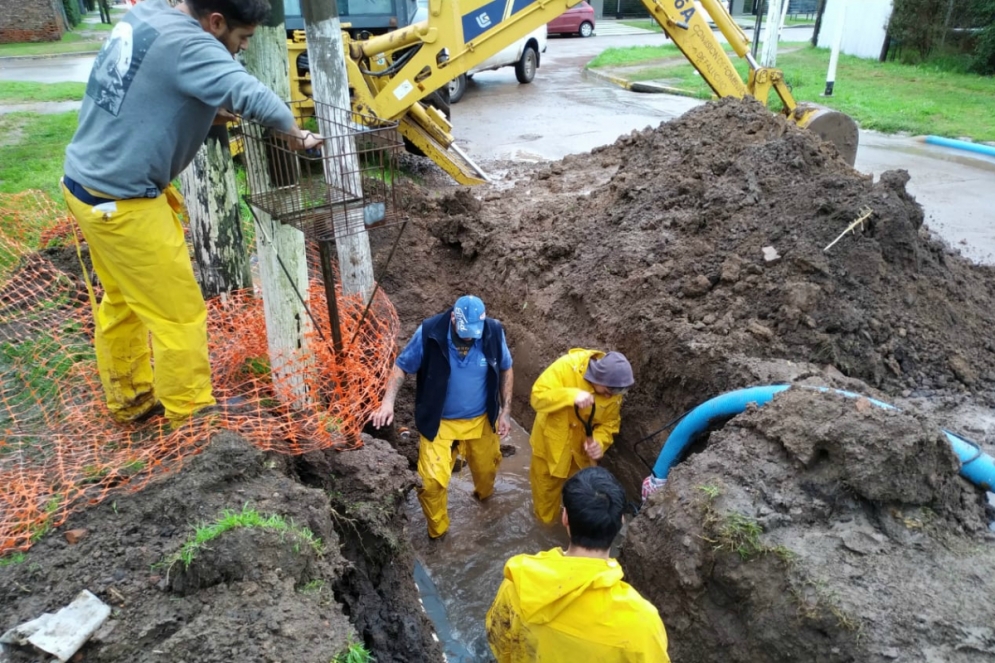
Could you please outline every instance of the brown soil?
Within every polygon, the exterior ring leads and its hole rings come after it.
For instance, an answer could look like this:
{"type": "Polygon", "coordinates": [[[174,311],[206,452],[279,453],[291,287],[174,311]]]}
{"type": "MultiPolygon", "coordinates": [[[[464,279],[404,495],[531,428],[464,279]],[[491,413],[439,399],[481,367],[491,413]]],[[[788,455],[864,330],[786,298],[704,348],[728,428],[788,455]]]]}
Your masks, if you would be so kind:
{"type": "MultiPolygon", "coordinates": [[[[845,165],[830,146],[752,102],[725,100],[698,107],[675,121],[624,137],[611,146],[540,167],[501,164],[505,172],[488,188],[412,187],[404,191],[412,224],[383,284],[401,314],[403,343],[423,318],[447,308],[460,293],[478,293],[506,327],[515,362],[515,418],[529,428],[533,415],[528,403],[530,387],[544,366],[573,346],[620,349],[631,359],[638,381],[624,403],[622,429],[604,461],[634,493],[665,436],[633,444],[692,406],[729,389],[775,382],[807,381],[837,386],[896,402],[995,403],[995,269],[973,265],[926,233],[922,209],[907,192],[905,171],[886,172],[876,182],[845,165]],[[828,251],[823,249],[868,209],[867,220],[828,251]],[[765,260],[765,247],[776,249],[777,259],[765,260]]],[[[810,415],[824,427],[803,426],[796,442],[781,442],[780,406],[758,416],[765,424],[722,434],[744,436],[734,473],[713,462],[696,480],[742,485],[734,503],[730,487],[712,508],[718,515],[738,506],[761,522],[764,542],[788,547],[801,558],[786,567],[775,554],[740,563],[705,546],[701,495],[691,479],[667,491],[698,511],[671,514],[658,506],[639,518],[643,551],[628,553],[630,573],[672,624],[675,660],[989,660],[990,628],[991,614],[965,607],[988,601],[992,561],[979,494],[954,477],[956,465],[931,425],[900,415],[869,414],[863,425],[833,399],[833,413],[792,400],[792,422],[810,415]],[[656,561],[651,554],[689,541],[701,557],[656,561]],[[743,605],[763,616],[765,632],[742,625],[752,617],[743,605]],[[906,470],[897,484],[887,474],[892,465],[906,470]],[[633,569],[656,564],[666,570],[656,574],[633,569]],[[864,449],[859,432],[875,442],[864,449]],[[773,488],[763,487],[769,466],[773,488]],[[779,637],[785,646],[765,651],[779,637]],[[926,590],[912,598],[915,582],[926,590]]],[[[410,379],[395,409],[399,425],[412,428],[410,379]]],[[[413,465],[418,436],[391,440],[413,465]]],[[[394,236],[375,236],[381,260],[394,236]]]]}
{"type": "Polygon", "coordinates": [[[939,429],[927,422],[861,402],[799,389],[787,391],[763,408],[737,418],[710,439],[708,447],[673,470],[664,489],[653,495],[629,530],[621,559],[631,580],[660,610],[670,635],[672,659],[690,663],[709,661],[780,661],[873,662],[908,660],[960,663],[995,660],[995,605],[989,599],[995,587],[995,535],[989,533],[982,494],[955,473],[959,465],[939,429]]]}
{"type": "MultiPolygon", "coordinates": [[[[893,397],[964,394],[990,405],[995,381],[995,345],[989,333],[995,323],[995,269],[973,265],[926,234],[921,208],[905,190],[906,172],[887,172],[876,182],[841,163],[832,147],[752,102],[725,100],[698,107],[677,120],[621,138],[613,145],[532,170],[523,165],[509,167],[501,180],[487,188],[405,192],[413,222],[407,230],[404,255],[395,258],[382,284],[398,308],[406,337],[423,317],[444,309],[462,292],[477,292],[505,324],[515,357],[517,418],[529,426],[528,389],[543,367],[571,347],[587,345],[618,349],[632,360],[638,383],[626,400],[621,449],[707,397],[735,387],[803,376],[828,366],[839,377],[857,378],[893,397]],[[870,219],[827,252],[822,250],[868,208],[870,219]],[[771,246],[779,259],[765,262],[763,248],[771,246]]],[[[616,468],[633,484],[645,471],[645,466],[624,464],[616,468]]],[[[642,449],[646,459],[654,458],[660,439],[642,449]]],[[[388,246],[393,236],[384,232],[375,240],[388,246]]]]}
{"type": "MultiPolygon", "coordinates": [[[[360,451],[320,454],[297,460],[260,452],[230,433],[217,434],[203,454],[137,494],[122,494],[80,514],[32,547],[24,561],[0,568],[0,624],[7,628],[65,606],[81,589],[88,589],[114,608],[107,627],[82,649],[85,661],[225,661],[307,661],[326,663],[343,651],[350,640],[367,644],[379,661],[442,661],[441,651],[419,604],[412,579],[413,559],[409,548],[401,544],[403,497],[416,480],[403,459],[382,442],[368,438],[360,451]],[[265,516],[277,514],[311,530],[322,542],[320,554],[296,536],[263,529],[233,529],[209,543],[186,569],[181,561],[167,567],[161,563],[191,539],[196,524],[214,522],[224,509],[240,511],[246,504],[265,516]],[[74,529],[86,529],[87,535],[76,545],[68,545],[61,532],[74,529]]],[[[47,660],[21,653],[14,660],[47,660]]]]}

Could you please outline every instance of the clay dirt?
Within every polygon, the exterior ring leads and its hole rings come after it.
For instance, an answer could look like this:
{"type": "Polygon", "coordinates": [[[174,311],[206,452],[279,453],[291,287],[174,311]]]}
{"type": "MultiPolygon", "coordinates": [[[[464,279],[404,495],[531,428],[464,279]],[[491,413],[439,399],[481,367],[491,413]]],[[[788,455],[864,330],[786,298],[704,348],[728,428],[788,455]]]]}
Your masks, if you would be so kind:
{"type": "MultiPolygon", "coordinates": [[[[372,232],[377,272],[401,319],[400,348],[423,318],[447,309],[460,294],[476,293],[505,325],[515,364],[514,418],[530,427],[529,389],[544,367],[573,346],[620,350],[631,360],[637,382],[624,401],[622,430],[604,459],[635,499],[667,432],[643,439],[695,405],[730,389],[779,382],[840,387],[893,403],[904,412],[886,413],[855,401],[794,389],[704,437],[630,525],[621,558],[630,581],[660,609],[669,630],[674,661],[995,661],[991,590],[995,556],[984,492],[957,477],[957,461],[939,434],[938,408],[995,405],[995,270],[972,264],[930,235],[902,170],[872,178],[847,167],[830,146],[753,102],[726,100],[698,107],[677,120],[625,136],[612,145],[548,164],[492,163],[493,184],[472,189],[456,187],[416,160],[408,163],[419,181],[398,182],[408,219],[399,252],[385,264],[399,226],[372,232]],[[825,248],[862,215],[866,219],[826,252],[825,248]]],[[[417,603],[399,503],[415,483],[416,435],[369,429],[363,450],[288,458],[256,451],[234,436],[217,435],[204,453],[136,494],[123,494],[81,513],[34,545],[23,562],[0,567],[0,623],[7,627],[65,605],[83,587],[114,606],[113,629],[86,645],[86,661],[330,660],[355,636],[381,661],[437,661],[441,652],[417,603]],[[307,527],[322,541],[321,552],[270,532],[231,531],[181,574],[158,567],[190,538],[193,524],[247,504],[307,527]],[[89,535],[73,546],[64,541],[64,529],[86,529],[89,535]]],[[[411,379],[398,398],[396,426],[413,428],[411,379]]],[[[984,433],[975,440],[990,450],[995,438],[984,433]]]]}

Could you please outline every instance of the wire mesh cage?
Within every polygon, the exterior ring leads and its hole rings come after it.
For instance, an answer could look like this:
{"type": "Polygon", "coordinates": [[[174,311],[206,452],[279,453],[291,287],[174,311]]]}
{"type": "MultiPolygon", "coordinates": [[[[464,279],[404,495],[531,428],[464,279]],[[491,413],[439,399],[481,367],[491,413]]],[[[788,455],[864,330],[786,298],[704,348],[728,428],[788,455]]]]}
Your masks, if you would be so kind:
{"type": "Polygon", "coordinates": [[[247,201],[279,222],[297,227],[310,239],[323,241],[360,231],[366,227],[390,224],[398,220],[394,181],[398,156],[403,146],[396,122],[387,122],[323,103],[315,102],[304,101],[290,103],[293,114],[325,138],[324,144],[315,150],[302,151],[282,134],[253,121],[244,120],[242,125],[248,188],[247,201]]]}

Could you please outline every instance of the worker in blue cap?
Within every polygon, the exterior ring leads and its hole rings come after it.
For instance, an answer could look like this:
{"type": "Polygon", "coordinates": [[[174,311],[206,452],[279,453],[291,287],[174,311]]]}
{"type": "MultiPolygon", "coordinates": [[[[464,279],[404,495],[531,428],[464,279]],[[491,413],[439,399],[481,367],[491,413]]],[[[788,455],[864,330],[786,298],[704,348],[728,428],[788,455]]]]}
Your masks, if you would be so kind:
{"type": "Polygon", "coordinates": [[[453,307],[423,321],[397,359],[381,405],[370,420],[377,429],[393,422],[395,400],[406,374],[416,373],[415,422],[421,437],[417,469],[423,484],[418,491],[418,498],[427,521],[429,537],[436,540],[446,533],[450,523],[447,505],[447,489],[458,454],[465,458],[473,479],[475,497],[482,501],[491,496],[501,455],[499,438],[511,432],[510,412],[513,380],[512,359],[501,322],[486,316],[485,304],[477,296],[467,295],[459,298],[453,307]]]}

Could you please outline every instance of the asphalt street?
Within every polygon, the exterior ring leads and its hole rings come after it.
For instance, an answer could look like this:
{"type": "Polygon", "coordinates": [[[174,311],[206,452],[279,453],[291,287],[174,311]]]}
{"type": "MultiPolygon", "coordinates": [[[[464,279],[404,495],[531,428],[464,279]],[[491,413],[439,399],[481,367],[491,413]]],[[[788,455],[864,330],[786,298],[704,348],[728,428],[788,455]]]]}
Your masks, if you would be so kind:
{"type": "MultiPolygon", "coordinates": [[[[682,97],[631,92],[585,74],[584,65],[607,47],[667,44],[665,35],[634,30],[606,20],[595,36],[587,39],[551,37],[534,82],[528,85],[518,85],[512,68],[478,74],[469,84],[464,99],[453,107],[454,132],[459,145],[475,160],[509,159],[527,161],[554,160],[613,142],[618,136],[672,119],[703,102],[682,97]]],[[[995,265],[995,210],[992,194],[995,189],[995,159],[953,149],[926,145],[910,138],[861,130],[856,166],[860,171],[877,176],[885,170],[905,168],[912,177],[908,187],[925,209],[927,226],[974,261],[995,265]]],[[[0,80],[51,82],[86,81],[94,56],[0,61],[0,80]]],[[[806,42],[812,34],[810,28],[785,28],[782,42],[806,42]]],[[[842,71],[835,85],[847,85],[842,71]]]]}

